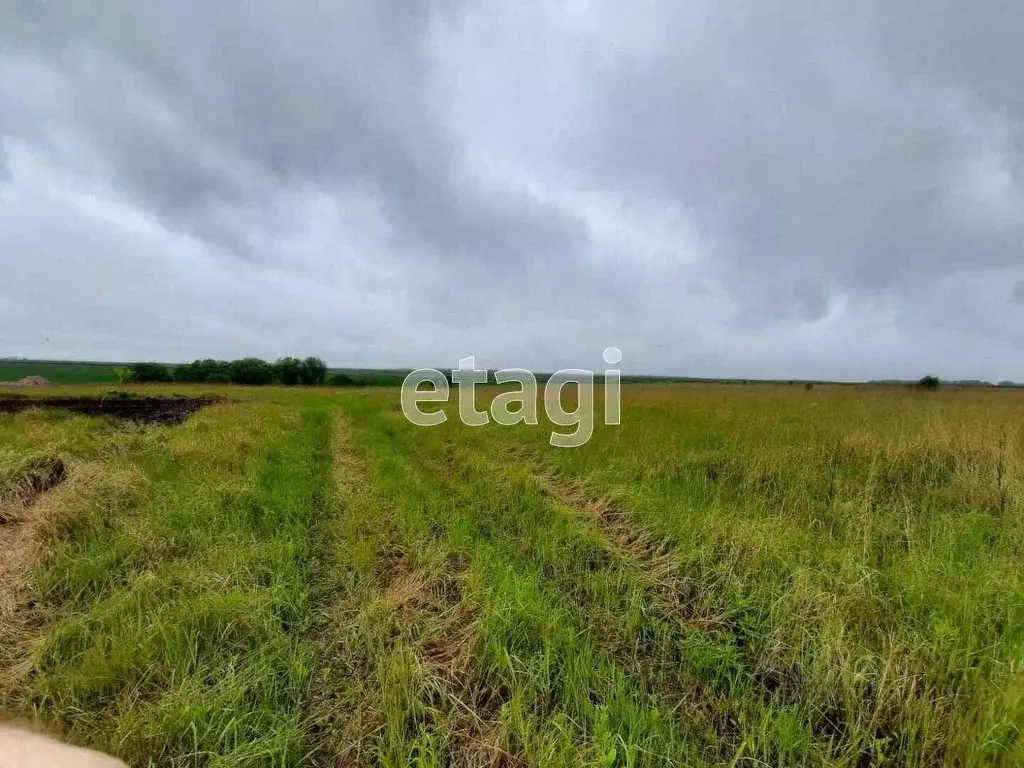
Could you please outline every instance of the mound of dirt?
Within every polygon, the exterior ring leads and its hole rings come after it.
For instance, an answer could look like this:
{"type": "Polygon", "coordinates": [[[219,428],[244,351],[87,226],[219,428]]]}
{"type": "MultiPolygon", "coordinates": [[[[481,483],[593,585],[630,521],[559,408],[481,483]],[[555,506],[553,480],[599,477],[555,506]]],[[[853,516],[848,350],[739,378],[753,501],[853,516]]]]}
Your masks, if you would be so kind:
{"type": "Polygon", "coordinates": [[[182,423],[191,415],[200,409],[215,403],[225,401],[222,397],[209,396],[195,397],[159,397],[153,396],[131,397],[30,397],[10,395],[0,398],[0,413],[12,413],[39,407],[63,409],[90,416],[108,416],[119,419],[149,424],[173,425],[182,423]]]}
{"type": "Polygon", "coordinates": [[[0,386],[19,387],[26,387],[49,386],[53,383],[41,376],[30,375],[22,378],[15,382],[0,382],[0,386]]]}

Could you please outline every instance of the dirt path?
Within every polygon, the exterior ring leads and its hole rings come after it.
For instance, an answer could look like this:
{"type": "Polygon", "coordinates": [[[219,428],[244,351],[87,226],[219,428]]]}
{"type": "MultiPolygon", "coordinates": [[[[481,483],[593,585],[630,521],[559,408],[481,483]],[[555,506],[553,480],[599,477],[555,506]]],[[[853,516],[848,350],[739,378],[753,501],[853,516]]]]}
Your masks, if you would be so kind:
{"type": "Polygon", "coordinates": [[[700,609],[688,597],[694,587],[680,578],[677,558],[672,554],[670,545],[655,533],[638,523],[629,512],[615,502],[592,495],[579,482],[540,471],[533,471],[533,478],[550,497],[576,514],[592,521],[604,537],[611,549],[623,557],[636,562],[649,575],[651,591],[661,612],[680,626],[690,629],[726,628],[727,624],[724,618],[700,609]]]}

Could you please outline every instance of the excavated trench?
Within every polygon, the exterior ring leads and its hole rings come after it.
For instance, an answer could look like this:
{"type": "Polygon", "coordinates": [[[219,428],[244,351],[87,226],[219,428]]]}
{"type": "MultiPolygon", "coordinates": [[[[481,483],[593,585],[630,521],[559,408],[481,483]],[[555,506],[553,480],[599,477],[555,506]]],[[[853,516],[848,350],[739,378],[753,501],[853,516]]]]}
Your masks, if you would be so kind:
{"type": "Polygon", "coordinates": [[[224,397],[210,396],[191,397],[179,396],[162,397],[156,396],[125,396],[120,394],[115,396],[85,397],[66,397],[58,396],[36,397],[17,395],[0,395],[0,413],[14,413],[35,408],[46,408],[61,409],[91,416],[106,416],[122,420],[153,425],[175,425],[183,422],[196,411],[212,404],[225,401],[224,397]]]}

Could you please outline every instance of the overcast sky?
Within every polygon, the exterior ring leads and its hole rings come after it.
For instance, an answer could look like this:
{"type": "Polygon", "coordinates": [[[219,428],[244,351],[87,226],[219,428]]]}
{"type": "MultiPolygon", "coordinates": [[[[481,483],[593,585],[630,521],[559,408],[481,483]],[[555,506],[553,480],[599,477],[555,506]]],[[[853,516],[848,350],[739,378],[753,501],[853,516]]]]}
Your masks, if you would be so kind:
{"type": "Polygon", "coordinates": [[[1024,4],[1017,0],[888,0],[778,3],[681,0],[490,2],[195,0],[81,2],[5,0],[0,9],[0,356],[117,360],[317,354],[335,366],[451,366],[472,353],[480,366],[601,367],[604,347],[619,346],[626,371],[708,376],[869,378],[939,376],[1024,380],[1024,4]]]}

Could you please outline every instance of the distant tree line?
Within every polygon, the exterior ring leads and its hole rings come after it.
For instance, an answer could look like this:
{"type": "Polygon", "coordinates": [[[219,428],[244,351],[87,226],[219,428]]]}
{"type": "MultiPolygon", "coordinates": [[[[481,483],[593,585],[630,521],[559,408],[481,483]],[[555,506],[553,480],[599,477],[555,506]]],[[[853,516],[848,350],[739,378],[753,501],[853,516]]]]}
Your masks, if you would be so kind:
{"type": "Polygon", "coordinates": [[[928,390],[935,390],[940,388],[940,386],[947,386],[962,388],[1017,388],[1022,386],[1021,384],[1010,380],[1004,380],[994,384],[988,381],[972,379],[968,380],[941,380],[932,374],[921,378],[917,383],[917,388],[928,390]]]}
{"type": "MultiPolygon", "coordinates": [[[[373,370],[352,370],[348,372],[337,372],[329,376],[326,364],[317,357],[298,358],[284,357],[273,363],[252,357],[231,361],[221,361],[212,359],[196,360],[188,364],[172,366],[156,363],[141,362],[114,369],[119,380],[132,383],[161,382],[256,385],[271,384],[313,386],[326,384],[330,386],[399,386],[409,370],[401,369],[373,370]]],[[[937,376],[927,375],[916,381],[898,380],[871,380],[866,385],[899,386],[914,386],[923,390],[935,390],[941,387],[990,387],[1009,388],[1024,387],[1024,383],[1004,380],[996,384],[981,380],[940,380],[937,376]]],[[[688,377],[626,375],[621,378],[623,383],[686,382],[740,384],[761,383],[766,384],[787,383],[773,380],[704,379],[688,377]]],[[[789,385],[801,385],[810,391],[819,381],[788,380],[789,385]]],[[[551,374],[538,373],[535,378],[541,383],[546,382],[551,374]]],[[[488,370],[488,383],[496,383],[493,370],[488,370]]],[[[444,375],[451,382],[451,374],[445,370],[444,375]]],[[[599,383],[603,377],[599,375],[594,378],[599,383]]]]}
{"type": "Polygon", "coordinates": [[[133,383],[158,383],[162,382],[253,385],[267,385],[271,384],[313,386],[323,385],[327,378],[327,365],[318,357],[309,357],[302,359],[286,357],[271,363],[258,358],[251,357],[230,361],[221,361],[212,359],[196,360],[187,364],[176,366],[142,362],[129,365],[126,370],[125,381],[133,383]]]}

